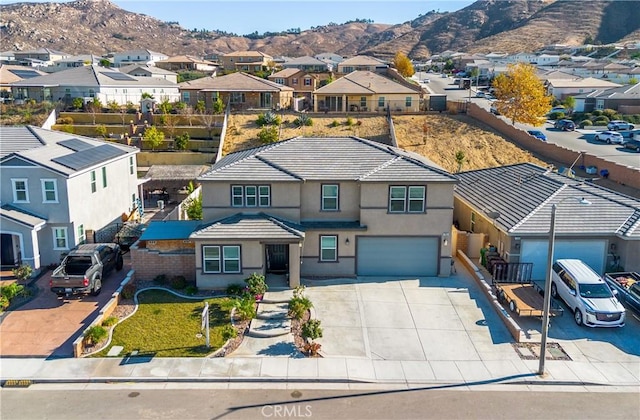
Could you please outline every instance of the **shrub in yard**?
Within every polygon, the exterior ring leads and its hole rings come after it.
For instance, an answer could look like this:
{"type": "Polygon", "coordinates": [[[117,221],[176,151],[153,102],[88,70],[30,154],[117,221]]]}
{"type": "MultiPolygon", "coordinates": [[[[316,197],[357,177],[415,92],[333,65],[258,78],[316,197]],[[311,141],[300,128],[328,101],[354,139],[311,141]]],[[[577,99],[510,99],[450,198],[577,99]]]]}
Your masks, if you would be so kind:
{"type": "Polygon", "coordinates": [[[103,327],[98,325],[94,325],[88,329],[85,333],[85,340],[87,344],[97,344],[108,336],[108,331],[103,327]]]}
{"type": "Polygon", "coordinates": [[[584,128],[588,126],[592,126],[594,124],[589,120],[587,119],[580,122],[579,125],[582,128],[584,128]]]}
{"type": "Polygon", "coordinates": [[[171,280],[171,287],[177,290],[181,290],[186,288],[187,284],[186,279],[184,276],[178,275],[174,276],[171,280]]]}
{"type": "Polygon", "coordinates": [[[281,124],[281,118],[277,115],[274,113],[270,111],[266,112],[261,114],[260,113],[256,122],[259,127],[264,127],[262,126],[269,125],[276,126],[281,124]]]}
{"type": "Polygon", "coordinates": [[[4,311],[8,307],[10,303],[6,296],[2,295],[0,295],[0,311],[4,311]]]}
{"type": "Polygon", "coordinates": [[[13,283],[8,285],[0,287],[0,295],[4,297],[9,301],[20,295],[24,292],[24,286],[16,283],[13,283]]]}
{"type": "Polygon", "coordinates": [[[260,296],[264,295],[268,289],[268,287],[265,280],[265,276],[256,273],[252,273],[245,281],[250,295],[255,296],[261,295],[260,296]]]}
{"type": "Polygon", "coordinates": [[[123,288],[121,294],[122,298],[127,299],[131,299],[135,296],[136,290],[137,290],[136,285],[131,282],[128,282],[123,288]]]}
{"type": "Polygon", "coordinates": [[[560,112],[556,111],[549,114],[549,119],[552,120],[557,120],[565,118],[565,114],[564,112],[560,112]]]}
{"type": "Polygon", "coordinates": [[[305,113],[294,120],[294,124],[299,128],[303,126],[312,126],[313,124],[313,120],[307,115],[305,113]]]}
{"type": "Polygon", "coordinates": [[[304,316],[307,312],[313,305],[309,298],[305,296],[295,296],[289,300],[289,311],[288,313],[290,317],[299,320],[304,318],[304,316]]]}
{"type": "Polygon", "coordinates": [[[59,125],[73,125],[74,121],[73,122],[73,118],[69,117],[61,117],[56,120],[56,124],[59,125]]]}
{"type": "Polygon", "coordinates": [[[241,296],[243,293],[244,288],[242,285],[238,284],[232,284],[228,286],[226,290],[226,294],[232,296],[241,296]]]}
{"type": "Polygon", "coordinates": [[[610,121],[611,120],[607,117],[603,115],[594,119],[593,124],[593,125],[600,126],[606,126],[610,121]]]}
{"type": "Polygon", "coordinates": [[[19,282],[23,282],[30,278],[33,272],[33,270],[30,265],[24,264],[12,269],[12,273],[16,278],[19,282]]]}
{"type": "Polygon", "coordinates": [[[105,327],[110,327],[117,324],[118,323],[118,319],[119,318],[111,316],[113,317],[109,317],[104,320],[103,319],[102,326],[105,327]]]}
{"type": "Polygon", "coordinates": [[[258,137],[260,141],[264,144],[267,144],[277,142],[279,137],[277,128],[272,126],[273,127],[268,127],[264,128],[258,133],[258,137]]]}
{"type": "Polygon", "coordinates": [[[228,340],[237,337],[238,333],[236,329],[231,325],[230,324],[226,324],[223,328],[221,333],[223,338],[223,340],[227,341],[228,340]]]}
{"type": "Polygon", "coordinates": [[[336,120],[333,120],[331,124],[329,125],[332,127],[337,127],[341,124],[336,120]]]}
{"type": "Polygon", "coordinates": [[[193,285],[190,285],[185,288],[185,293],[190,296],[194,295],[198,292],[198,288],[197,287],[193,285]]]}
{"type": "Polygon", "coordinates": [[[605,116],[610,120],[618,120],[622,119],[620,113],[619,115],[618,111],[611,109],[604,109],[603,112],[603,116],[605,116]]]}
{"type": "Polygon", "coordinates": [[[167,284],[168,279],[166,275],[164,274],[159,274],[161,275],[157,275],[153,280],[156,284],[160,285],[164,285],[167,284]]]}
{"type": "Polygon", "coordinates": [[[235,300],[236,314],[243,320],[248,320],[253,319],[256,315],[255,300],[254,296],[246,295],[241,298],[235,300]]]}
{"type": "Polygon", "coordinates": [[[603,115],[603,111],[597,109],[592,111],[593,116],[599,116],[603,115]]]}
{"type": "Polygon", "coordinates": [[[355,122],[352,117],[348,116],[350,117],[347,117],[346,122],[345,124],[350,127],[351,125],[352,127],[355,123],[355,122]]]}

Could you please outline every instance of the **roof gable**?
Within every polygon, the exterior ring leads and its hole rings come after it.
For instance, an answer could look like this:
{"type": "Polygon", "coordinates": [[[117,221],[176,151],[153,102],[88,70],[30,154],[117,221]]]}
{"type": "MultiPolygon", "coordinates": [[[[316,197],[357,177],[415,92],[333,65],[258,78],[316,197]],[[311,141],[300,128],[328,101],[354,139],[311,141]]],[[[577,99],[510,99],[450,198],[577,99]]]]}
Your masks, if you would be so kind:
{"type": "Polygon", "coordinates": [[[233,92],[242,91],[256,92],[257,91],[269,92],[284,91],[294,91],[291,87],[284,86],[268,80],[264,79],[242,72],[236,72],[230,74],[209,79],[207,87],[201,88],[204,90],[233,92]]]}
{"type": "Polygon", "coordinates": [[[314,94],[335,94],[339,93],[360,94],[417,94],[418,92],[393,80],[369,71],[354,71],[337,80],[322,87],[314,91],[314,94]]]}

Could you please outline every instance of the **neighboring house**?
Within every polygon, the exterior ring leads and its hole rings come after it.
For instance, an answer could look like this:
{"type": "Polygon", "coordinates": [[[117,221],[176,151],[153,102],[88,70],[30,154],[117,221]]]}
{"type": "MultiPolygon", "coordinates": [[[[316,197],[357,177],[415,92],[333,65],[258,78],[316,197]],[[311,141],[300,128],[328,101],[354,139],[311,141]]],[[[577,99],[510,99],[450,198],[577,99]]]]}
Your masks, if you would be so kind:
{"type": "Polygon", "coordinates": [[[70,105],[74,97],[81,97],[88,101],[96,97],[105,105],[113,100],[123,106],[129,102],[139,103],[144,92],[150,94],[160,101],[166,99],[172,102],[179,100],[179,92],[177,84],[151,77],[134,77],[116,70],[92,65],[71,69],[12,83],[12,93],[15,99],[33,99],[37,101],[62,101],[70,105]]]}
{"type": "Polygon", "coordinates": [[[318,138],[297,137],[284,141],[227,155],[197,180],[202,184],[203,224],[188,237],[195,245],[197,286],[204,289],[225,287],[233,283],[239,283],[253,272],[286,274],[292,287],[299,284],[301,276],[383,276],[397,278],[420,276],[449,276],[451,255],[450,238],[453,209],[453,189],[458,179],[418,155],[357,137],[318,138]]]}
{"type": "Polygon", "coordinates": [[[281,65],[283,69],[298,69],[307,72],[328,72],[329,68],[326,62],[313,57],[307,56],[299,57],[287,60],[281,65]]]}
{"type": "Polygon", "coordinates": [[[204,100],[207,107],[211,107],[213,102],[220,98],[225,105],[229,104],[233,110],[248,109],[285,109],[290,107],[293,96],[293,89],[286,86],[242,72],[237,72],[217,77],[208,77],[185,82],[179,84],[182,101],[192,106],[196,105],[199,100],[204,100]]]}
{"type": "Polygon", "coordinates": [[[410,87],[370,71],[355,71],[314,91],[313,95],[314,111],[339,112],[353,112],[357,111],[368,112],[376,111],[381,112],[387,110],[406,112],[418,112],[420,108],[420,101],[421,89],[417,87],[410,87]]]}
{"type": "Polygon", "coordinates": [[[605,80],[588,77],[589,78],[566,79],[548,79],[545,84],[548,94],[553,96],[559,100],[563,100],[569,96],[574,96],[591,92],[595,90],[600,90],[612,88],[621,86],[619,84],[610,82],[605,80]]]}
{"type": "Polygon", "coordinates": [[[80,67],[90,65],[98,65],[102,59],[102,57],[91,54],[85,54],[81,55],[73,56],[59,60],[55,61],[52,65],[46,68],[46,72],[55,72],[65,70],[72,68],[80,67]]]}
{"type": "Polygon", "coordinates": [[[134,50],[112,53],[112,58],[114,67],[120,67],[133,64],[138,64],[153,65],[155,62],[168,59],[168,56],[164,54],[146,49],[139,50],[134,50]]]}
{"type": "Polygon", "coordinates": [[[348,74],[357,71],[364,71],[384,73],[389,66],[383,61],[373,57],[360,55],[354,57],[348,58],[337,64],[337,73],[342,74],[348,74]]]}
{"type": "Polygon", "coordinates": [[[14,57],[17,63],[17,64],[33,66],[50,66],[56,61],[68,58],[72,55],[70,54],[46,48],[40,48],[40,49],[24,51],[14,51],[14,57]]]}
{"type": "Polygon", "coordinates": [[[133,64],[133,65],[124,66],[117,69],[122,73],[141,78],[146,77],[152,77],[157,79],[166,80],[172,83],[177,84],[178,75],[172,71],[167,70],[159,67],[148,65],[133,64]]]}
{"type": "Polygon", "coordinates": [[[633,85],[629,85],[603,90],[597,90],[585,95],[579,95],[574,97],[576,104],[574,110],[577,112],[592,112],[596,110],[612,109],[624,114],[636,114],[640,113],[640,83],[633,85]]]}
{"type": "Polygon", "coordinates": [[[548,269],[547,258],[552,205],[557,204],[555,258],[580,258],[599,273],[615,268],[618,263],[626,270],[640,271],[640,200],[607,189],[597,185],[566,177],[530,163],[525,163],[459,173],[460,183],[455,189],[454,219],[463,231],[486,234],[489,242],[496,246],[504,261],[511,262],[533,263],[533,280],[543,280],[548,269]],[[588,200],[592,205],[583,205],[578,202],[582,199],[588,200]]]}
{"type": "Polygon", "coordinates": [[[294,90],[293,93],[296,98],[303,97],[311,104],[313,91],[318,88],[320,80],[318,75],[305,72],[296,68],[287,68],[268,76],[268,80],[277,83],[281,85],[290,87],[294,90]]]}
{"type": "Polygon", "coordinates": [[[182,55],[180,56],[174,56],[164,60],[158,61],[154,64],[160,68],[171,71],[197,71],[215,75],[215,73],[218,67],[216,63],[187,55],[182,55]]]}
{"type": "Polygon", "coordinates": [[[237,71],[253,73],[267,70],[270,64],[273,60],[273,57],[267,54],[257,51],[238,51],[225,54],[220,57],[220,63],[225,71],[237,71]]]}
{"type": "Polygon", "coordinates": [[[321,53],[316,55],[313,57],[325,63],[326,63],[328,70],[332,72],[337,69],[337,65],[341,62],[344,61],[344,57],[340,55],[332,53],[321,53]]]}
{"type": "Polygon", "coordinates": [[[103,230],[121,222],[123,214],[128,215],[137,210],[139,201],[136,161],[137,148],[75,135],[28,126],[16,127],[0,126],[0,189],[1,251],[2,265],[13,266],[26,263],[36,270],[60,262],[61,256],[80,243],[93,240],[93,231],[98,239],[103,230]]]}
{"type": "Polygon", "coordinates": [[[14,51],[4,51],[0,52],[0,64],[16,64],[15,56],[14,51]]]}
{"type": "Polygon", "coordinates": [[[5,92],[11,92],[11,84],[26,79],[31,79],[35,77],[47,75],[47,73],[29,67],[18,65],[12,65],[2,64],[0,67],[0,91],[5,92]]]}

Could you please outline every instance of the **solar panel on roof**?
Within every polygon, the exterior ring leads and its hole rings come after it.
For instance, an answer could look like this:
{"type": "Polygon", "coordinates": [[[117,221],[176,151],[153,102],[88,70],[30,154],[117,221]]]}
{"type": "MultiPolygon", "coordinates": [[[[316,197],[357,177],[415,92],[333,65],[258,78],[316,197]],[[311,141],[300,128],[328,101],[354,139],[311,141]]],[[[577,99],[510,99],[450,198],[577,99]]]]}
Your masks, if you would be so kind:
{"type": "Polygon", "coordinates": [[[12,73],[18,77],[22,78],[23,79],[27,79],[37,77],[41,75],[37,72],[33,70],[21,70],[15,69],[17,70],[8,70],[12,73]]]}
{"type": "Polygon", "coordinates": [[[114,80],[121,81],[135,81],[135,79],[128,75],[123,73],[115,72],[101,72],[101,74],[110,78],[114,80]]]}
{"type": "Polygon", "coordinates": [[[74,170],[81,170],[127,153],[125,151],[110,145],[102,145],[100,146],[52,159],[55,162],[74,170]]]}
{"type": "Polygon", "coordinates": [[[68,140],[64,140],[57,143],[61,145],[76,152],[90,149],[95,147],[94,145],[90,144],[78,139],[70,139],[68,140]]]}

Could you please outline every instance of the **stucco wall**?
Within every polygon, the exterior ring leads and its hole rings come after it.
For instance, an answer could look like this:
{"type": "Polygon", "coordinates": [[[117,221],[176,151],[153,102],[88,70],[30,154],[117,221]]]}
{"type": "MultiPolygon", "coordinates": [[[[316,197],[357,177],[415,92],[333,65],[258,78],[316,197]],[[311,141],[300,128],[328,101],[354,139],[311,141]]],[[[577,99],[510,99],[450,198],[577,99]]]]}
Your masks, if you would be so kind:
{"type": "Polygon", "coordinates": [[[300,216],[302,220],[347,220],[351,221],[359,219],[359,209],[360,191],[359,184],[355,182],[333,181],[328,180],[325,182],[306,182],[301,185],[302,206],[300,216]],[[322,185],[335,184],[339,185],[339,211],[325,211],[321,210],[322,185]]]}
{"type": "Polygon", "coordinates": [[[163,253],[142,248],[131,247],[131,262],[136,272],[136,278],[142,281],[153,280],[156,276],[164,274],[170,278],[179,275],[184,276],[190,282],[195,282],[196,274],[196,269],[195,252],[191,253],[179,252],[181,253],[163,253]]]}

